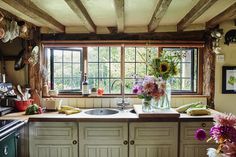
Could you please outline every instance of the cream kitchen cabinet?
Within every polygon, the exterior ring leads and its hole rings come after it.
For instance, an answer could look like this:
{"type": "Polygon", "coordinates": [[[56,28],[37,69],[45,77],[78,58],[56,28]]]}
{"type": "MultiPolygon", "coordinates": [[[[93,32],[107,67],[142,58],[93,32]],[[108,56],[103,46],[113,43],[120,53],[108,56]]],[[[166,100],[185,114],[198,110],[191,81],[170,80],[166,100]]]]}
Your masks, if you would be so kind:
{"type": "Polygon", "coordinates": [[[78,146],[77,142],[78,138],[77,127],[78,127],[77,123],[71,122],[31,122],[29,125],[29,141],[30,157],[78,157],[78,146]]]}
{"type": "Polygon", "coordinates": [[[195,131],[199,128],[203,128],[207,133],[209,138],[209,131],[212,126],[213,126],[213,122],[181,122],[180,125],[180,156],[183,157],[207,157],[207,148],[212,148],[210,147],[216,148],[216,145],[213,143],[208,143],[205,141],[197,141],[195,138],[194,140],[194,135],[195,131]]]}
{"type": "Polygon", "coordinates": [[[79,156],[82,157],[128,157],[128,123],[122,123],[114,122],[116,123],[96,122],[97,123],[91,122],[83,122],[79,123],[79,156]]]}
{"type": "Polygon", "coordinates": [[[134,122],[136,123],[130,123],[129,136],[130,145],[129,146],[129,153],[130,153],[129,157],[177,157],[178,155],[178,123],[176,122],[144,122],[140,123],[134,122]]]}
{"type": "Polygon", "coordinates": [[[141,122],[129,123],[129,130],[128,127],[128,123],[93,123],[86,122],[82,123],[79,123],[79,139],[80,143],[79,147],[80,157],[143,157],[177,157],[178,151],[177,152],[178,144],[177,146],[178,138],[178,123],[172,122],[155,122],[151,123],[147,122],[141,122]]]}

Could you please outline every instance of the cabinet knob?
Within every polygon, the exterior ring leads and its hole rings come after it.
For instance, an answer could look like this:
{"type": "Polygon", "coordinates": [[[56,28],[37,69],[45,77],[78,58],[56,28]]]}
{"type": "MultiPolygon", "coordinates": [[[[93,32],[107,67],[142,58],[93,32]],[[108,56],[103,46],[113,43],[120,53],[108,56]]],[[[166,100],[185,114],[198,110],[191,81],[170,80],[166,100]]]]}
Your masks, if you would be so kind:
{"type": "Polygon", "coordinates": [[[202,123],[202,127],[206,127],[206,123],[202,123]]]}
{"type": "Polygon", "coordinates": [[[3,152],[3,153],[6,157],[8,154],[8,146],[5,146],[3,152]]]}
{"type": "Polygon", "coordinates": [[[126,140],[122,143],[125,145],[129,144],[128,143],[128,141],[126,140]]]}
{"type": "Polygon", "coordinates": [[[75,145],[77,144],[77,141],[75,140],[74,139],[72,143],[75,145]]]}
{"type": "Polygon", "coordinates": [[[130,143],[130,145],[134,145],[135,141],[134,143],[134,140],[131,140],[130,143]]]}

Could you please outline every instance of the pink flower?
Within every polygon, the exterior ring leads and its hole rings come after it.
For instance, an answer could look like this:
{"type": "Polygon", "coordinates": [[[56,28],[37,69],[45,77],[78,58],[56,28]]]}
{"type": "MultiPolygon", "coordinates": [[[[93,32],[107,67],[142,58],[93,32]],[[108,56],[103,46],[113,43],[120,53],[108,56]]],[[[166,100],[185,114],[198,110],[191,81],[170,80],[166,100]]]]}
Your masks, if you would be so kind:
{"type": "Polygon", "coordinates": [[[235,116],[231,114],[218,114],[214,116],[214,121],[215,119],[216,124],[227,126],[235,126],[236,124],[236,116],[235,116]]]}
{"type": "Polygon", "coordinates": [[[232,142],[233,143],[229,142],[227,142],[223,145],[222,150],[226,157],[236,157],[236,143],[232,142]]]}

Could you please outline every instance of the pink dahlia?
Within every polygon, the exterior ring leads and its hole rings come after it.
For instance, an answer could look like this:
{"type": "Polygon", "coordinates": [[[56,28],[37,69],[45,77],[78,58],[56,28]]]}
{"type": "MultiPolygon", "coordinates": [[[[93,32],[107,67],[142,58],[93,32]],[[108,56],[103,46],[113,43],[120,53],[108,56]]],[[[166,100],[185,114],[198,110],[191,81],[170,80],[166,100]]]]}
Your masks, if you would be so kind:
{"type": "Polygon", "coordinates": [[[236,143],[232,142],[233,143],[229,142],[227,142],[223,145],[222,150],[226,157],[236,157],[236,143]]]}
{"type": "Polygon", "coordinates": [[[235,126],[236,124],[236,116],[235,116],[232,114],[218,114],[214,116],[214,121],[215,119],[216,124],[227,126],[235,126]]]}

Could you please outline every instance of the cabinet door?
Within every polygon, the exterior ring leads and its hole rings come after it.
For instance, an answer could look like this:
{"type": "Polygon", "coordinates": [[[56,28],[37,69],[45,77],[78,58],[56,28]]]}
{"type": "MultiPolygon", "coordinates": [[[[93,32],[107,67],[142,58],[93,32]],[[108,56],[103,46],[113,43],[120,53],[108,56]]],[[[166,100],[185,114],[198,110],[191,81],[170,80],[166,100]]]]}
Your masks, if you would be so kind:
{"type": "Polygon", "coordinates": [[[207,149],[212,147],[212,146],[208,144],[209,145],[205,144],[201,145],[197,144],[182,144],[181,147],[181,157],[208,157],[207,154],[207,149]]]}
{"type": "Polygon", "coordinates": [[[78,133],[77,127],[78,127],[77,123],[67,122],[68,123],[60,122],[31,122],[29,126],[29,138],[30,144],[29,142],[30,152],[30,157],[78,157],[78,133]]]}
{"type": "Polygon", "coordinates": [[[172,122],[145,122],[143,123],[130,123],[130,135],[129,133],[130,141],[130,156],[128,157],[177,157],[178,151],[177,152],[178,132],[178,123],[172,122]]]}
{"type": "Polygon", "coordinates": [[[80,157],[128,157],[128,124],[126,123],[98,123],[100,122],[94,123],[89,123],[91,122],[84,123],[80,122],[82,123],[79,123],[79,140],[80,146],[79,144],[80,152],[79,150],[80,157]]]}

